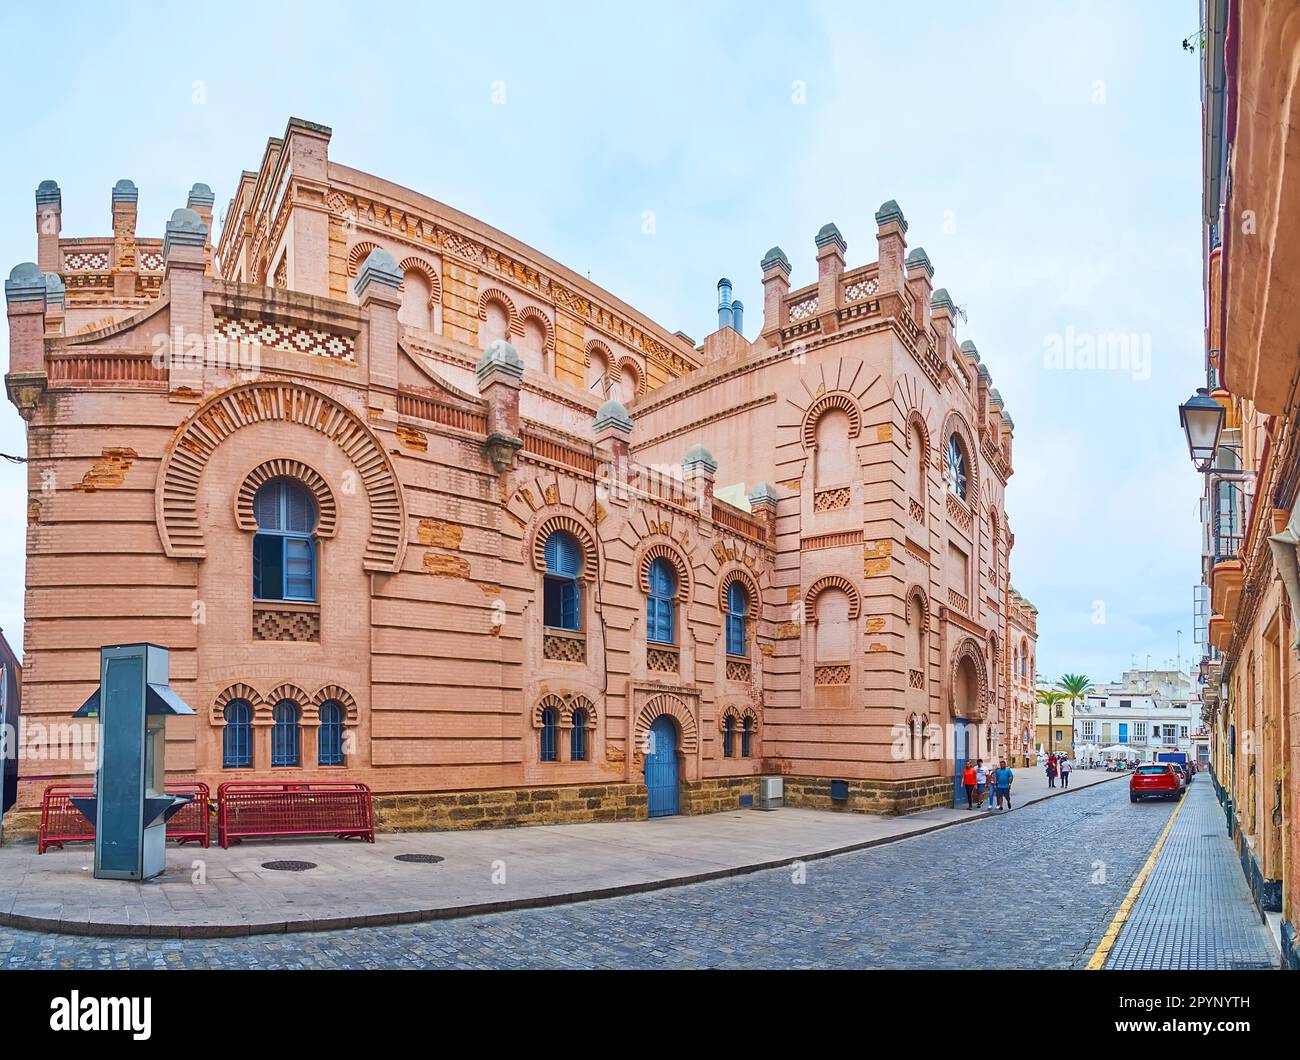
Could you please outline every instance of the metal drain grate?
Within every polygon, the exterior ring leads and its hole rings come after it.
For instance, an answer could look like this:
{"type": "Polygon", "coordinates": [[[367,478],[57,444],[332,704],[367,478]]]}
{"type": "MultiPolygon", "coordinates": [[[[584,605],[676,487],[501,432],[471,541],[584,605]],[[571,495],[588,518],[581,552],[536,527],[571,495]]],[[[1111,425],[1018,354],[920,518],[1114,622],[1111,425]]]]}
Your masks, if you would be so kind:
{"type": "Polygon", "coordinates": [[[445,860],[443,857],[435,855],[423,853],[409,853],[395,856],[394,860],[405,863],[432,864],[438,863],[445,860]]]}
{"type": "Polygon", "coordinates": [[[279,860],[262,863],[261,868],[278,871],[299,872],[310,870],[318,867],[314,862],[293,860],[279,860]]]}

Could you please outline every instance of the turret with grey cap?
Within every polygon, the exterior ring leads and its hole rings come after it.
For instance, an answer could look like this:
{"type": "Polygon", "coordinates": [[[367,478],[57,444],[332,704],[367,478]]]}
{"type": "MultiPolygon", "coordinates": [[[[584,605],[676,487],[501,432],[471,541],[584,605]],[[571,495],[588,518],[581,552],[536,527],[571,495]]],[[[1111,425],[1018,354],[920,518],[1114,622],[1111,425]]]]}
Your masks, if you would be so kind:
{"type": "Polygon", "coordinates": [[[600,406],[593,421],[593,430],[598,434],[609,429],[613,429],[629,434],[634,426],[625,406],[618,399],[610,397],[600,406]]]}
{"type": "Polygon", "coordinates": [[[920,247],[916,247],[908,253],[905,263],[905,267],[908,272],[914,269],[924,269],[928,277],[933,278],[934,268],[925,250],[920,247]]]}

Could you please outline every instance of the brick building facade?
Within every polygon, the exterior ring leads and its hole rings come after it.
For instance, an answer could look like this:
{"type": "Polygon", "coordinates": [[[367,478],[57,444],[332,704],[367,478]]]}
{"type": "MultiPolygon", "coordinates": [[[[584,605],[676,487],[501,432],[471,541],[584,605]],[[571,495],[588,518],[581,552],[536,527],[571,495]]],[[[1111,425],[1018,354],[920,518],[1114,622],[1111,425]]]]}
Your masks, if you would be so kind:
{"type": "MultiPolygon", "coordinates": [[[[748,803],[762,775],[783,774],[787,802],[894,813],[950,801],[956,757],[1016,752],[1033,721],[1019,660],[1034,649],[1033,619],[1009,584],[1012,535],[1003,509],[1014,427],[974,345],[954,337],[955,309],[923,250],[906,251],[906,219],[892,200],[876,214],[877,261],[848,268],[845,240],[833,224],[816,235],[817,282],[791,291],[789,259],[776,247],[762,259],[763,320],[756,340],[744,338],[743,308],[720,283],[719,328],[698,346],[531,248],[436,201],[331,161],[328,128],[294,119],[239,184],[214,244],[212,192],[199,183],[158,240],[136,236],[137,188],[123,180],[112,191],[112,236],[63,238],[60,189],[50,180],[37,189],[37,262],[16,266],[5,284],[11,334],[7,392],[27,423],[29,451],[24,707],[27,723],[61,725],[96,684],[100,644],[152,640],[171,649],[172,683],[198,713],[168,723],[168,764],[178,779],[362,779],[374,788],[385,828],[460,827],[714,811],[748,803]]],[[[88,776],[84,764],[56,754],[24,765],[17,813],[30,813],[48,779],[88,776]]]]}

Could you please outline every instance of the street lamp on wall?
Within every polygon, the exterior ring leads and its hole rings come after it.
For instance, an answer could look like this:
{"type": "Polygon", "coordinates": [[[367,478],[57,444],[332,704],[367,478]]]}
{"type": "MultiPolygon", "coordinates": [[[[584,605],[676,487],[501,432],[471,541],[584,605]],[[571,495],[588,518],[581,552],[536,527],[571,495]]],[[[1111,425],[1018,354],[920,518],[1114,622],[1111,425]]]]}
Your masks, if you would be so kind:
{"type": "Polygon", "coordinates": [[[1198,471],[1208,471],[1213,465],[1225,419],[1225,409],[1209,395],[1208,388],[1199,388],[1194,395],[1179,407],[1180,422],[1186,435],[1190,456],[1198,471]]]}

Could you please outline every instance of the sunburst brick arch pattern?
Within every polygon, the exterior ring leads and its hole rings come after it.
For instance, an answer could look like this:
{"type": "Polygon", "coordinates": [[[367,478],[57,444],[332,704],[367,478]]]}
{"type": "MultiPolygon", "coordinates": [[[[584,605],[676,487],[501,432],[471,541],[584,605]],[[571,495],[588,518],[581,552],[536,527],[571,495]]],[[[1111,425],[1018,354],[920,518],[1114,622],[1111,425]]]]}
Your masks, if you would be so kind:
{"type": "Polygon", "coordinates": [[[354,278],[358,275],[361,264],[372,251],[379,248],[377,243],[367,241],[357,242],[349,251],[347,259],[347,268],[348,276],[354,278]]]}
{"type": "Polygon", "coordinates": [[[670,693],[661,693],[652,697],[642,708],[638,714],[634,730],[635,751],[638,759],[644,757],[644,750],[648,745],[650,728],[659,717],[666,714],[674,718],[677,723],[680,735],[679,751],[686,756],[696,755],[699,745],[698,731],[694,717],[684,701],[679,697],[670,693]]]}
{"type": "Polygon", "coordinates": [[[979,642],[967,636],[962,640],[953,656],[949,678],[951,688],[956,688],[959,671],[964,660],[971,659],[977,680],[977,700],[975,708],[982,715],[988,707],[988,679],[986,662],[979,642]]]}
{"type": "Polygon", "coordinates": [[[827,575],[817,580],[810,588],[805,598],[805,621],[811,623],[816,621],[815,607],[817,597],[827,589],[839,589],[849,596],[849,620],[855,620],[859,617],[861,604],[860,597],[857,589],[849,579],[840,575],[827,575]]]}
{"type": "Polygon", "coordinates": [[[583,563],[580,577],[589,582],[595,578],[597,570],[597,556],[594,536],[584,523],[576,517],[563,513],[556,513],[543,517],[533,534],[532,543],[532,555],[534,567],[543,574],[546,570],[545,547],[547,538],[554,532],[561,531],[568,533],[577,541],[583,555],[583,563]]]}
{"type": "Polygon", "coordinates": [[[248,472],[236,496],[236,522],[241,530],[252,532],[258,530],[253,505],[254,499],[260,487],[267,482],[279,478],[294,479],[306,487],[315,499],[318,517],[315,536],[325,538],[334,537],[337,520],[337,506],[332,492],[323,477],[311,467],[299,460],[286,458],[266,461],[248,472]]]}
{"type": "Polygon", "coordinates": [[[676,579],[676,588],[675,599],[684,602],[690,599],[691,574],[688,562],[677,548],[664,542],[657,542],[652,544],[642,552],[638,565],[638,581],[643,594],[650,595],[649,572],[651,564],[657,559],[665,559],[673,569],[676,579]]]}
{"type": "Polygon", "coordinates": [[[399,570],[404,549],[405,502],[393,468],[379,441],[352,412],[324,394],[299,384],[260,381],[236,386],[210,399],[178,429],[162,461],[156,493],[156,520],[166,555],[175,558],[202,559],[206,555],[203,530],[198,516],[198,495],[203,472],[217,447],[244,425],[268,421],[296,422],[319,432],[343,450],[358,472],[370,506],[370,527],[363,563],[365,570],[385,574],[399,570]]]}
{"type": "Polygon", "coordinates": [[[223,690],[214,700],[210,712],[210,720],[213,725],[225,725],[225,710],[230,702],[238,700],[247,701],[254,712],[262,702],[262,696],[253,687],[243,683],[235,683],[223,690]]]}
{"type": "Polygon", "coordinates": [[[586,710],[586,729],[594,729],[596,725],[596,708],[594,702],[586,696],[576,693],[566,692],[564,693],[548,693],[537,702],[532,711],[532,724],[535,729],[542,729],[542,712],[548,708],[555,710],[560,728],[573,728],[573,713],[579,709],[586,710]]]}
{"type": "MultiPolygon", "coordinates": [[[[441,301],[441,279],[437,271],[431,263],[418,256],[408,256],[398,263],[398,267],[404,276],[408,271],[417,271],[421,273],[430,285],[430,292],[429,305],[431,306],[441,301]]],[[[400,286],[405,291],[405,280],[400,286]]]]}

